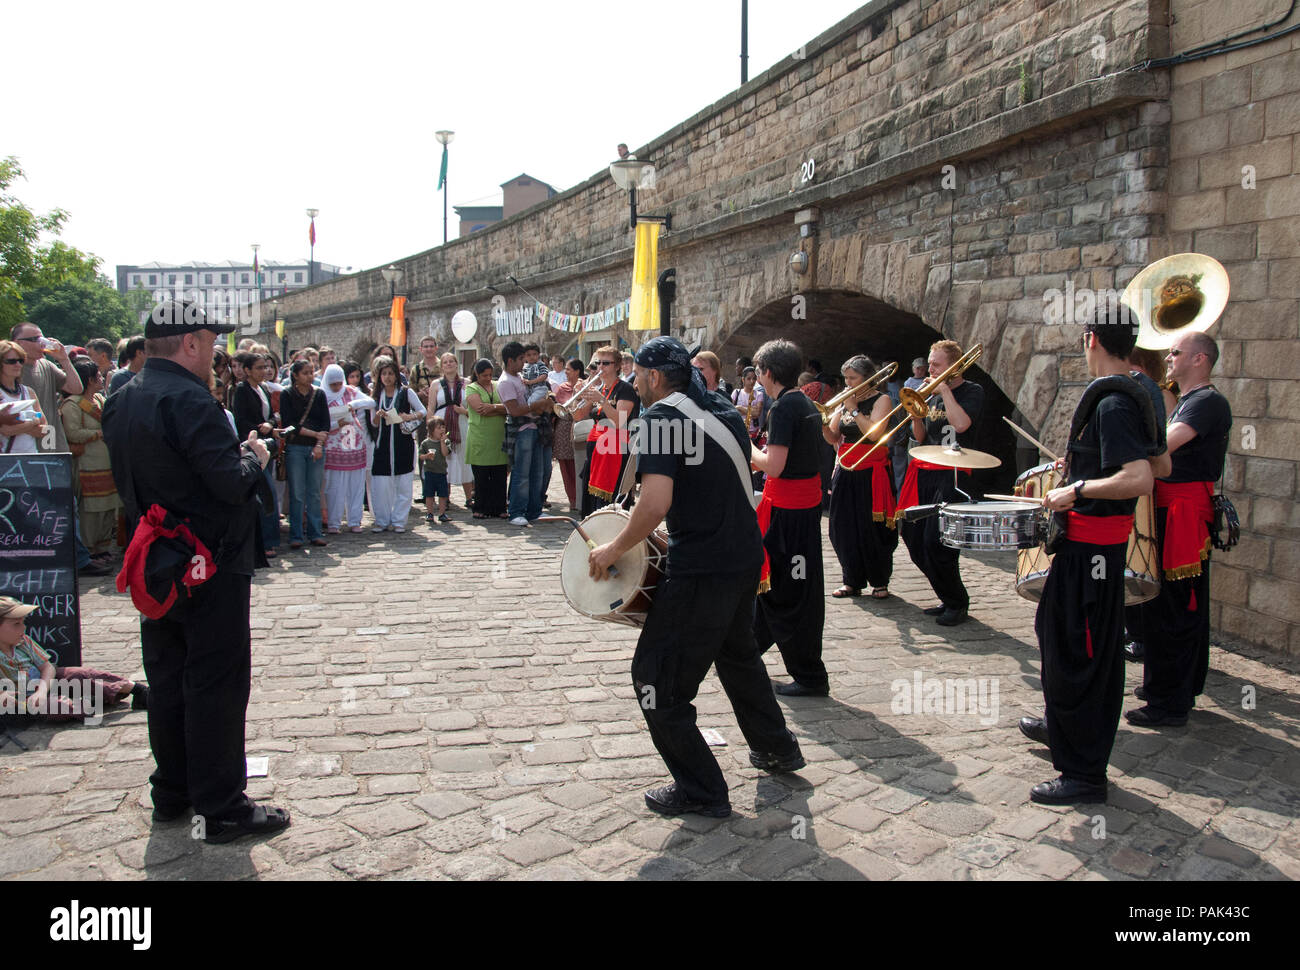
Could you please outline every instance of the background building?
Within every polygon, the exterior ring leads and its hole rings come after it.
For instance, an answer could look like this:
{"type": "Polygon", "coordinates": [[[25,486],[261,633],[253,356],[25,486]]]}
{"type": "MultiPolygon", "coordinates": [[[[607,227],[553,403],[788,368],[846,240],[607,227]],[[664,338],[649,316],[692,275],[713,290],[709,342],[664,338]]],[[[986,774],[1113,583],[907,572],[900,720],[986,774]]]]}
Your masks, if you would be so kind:
{"type": "Polygon", "coordinates": [[[460,220],[458,239],[515,215],[533,206],[553,198],[558,193],[555,188],[524,173],[502,184],[503,206],[453,206],[460,220]]]}
{"type": "Polygon", "coordinates": [[[195,262],[176,264],[155,262],[139,265],[120,265],[116,266],[117,290],[125,296],[144,290],[154,304],[167,299],[185,299],[200,302],[207,314],[223,320],[238,308],[260,300],[268,300],[308,286],[309,274],[317,284],[343,275],[339,266],[317,262],[312,274],[306,261],[288,263],[259,259],[259,279],[255,278],[253,264],[233,261],[215,263],[195,262]]]}

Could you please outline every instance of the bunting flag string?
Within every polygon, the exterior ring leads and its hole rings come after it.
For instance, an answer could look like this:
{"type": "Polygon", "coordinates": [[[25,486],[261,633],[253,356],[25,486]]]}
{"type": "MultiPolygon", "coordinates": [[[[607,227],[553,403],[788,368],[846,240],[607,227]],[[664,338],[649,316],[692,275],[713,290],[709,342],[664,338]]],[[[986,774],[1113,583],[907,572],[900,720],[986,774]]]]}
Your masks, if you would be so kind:
{"type": "Polygon", "coordinates": [[[494,313],[494,322],[498,336],[533,332],[535,320],[552,329],[569,333],[591,333],[611,328],[630,319],[630,298],[603,310],[587,314],[566,314],[536,300],[532,307],[521,307],[512,311],[502,310],[494,313]]]}

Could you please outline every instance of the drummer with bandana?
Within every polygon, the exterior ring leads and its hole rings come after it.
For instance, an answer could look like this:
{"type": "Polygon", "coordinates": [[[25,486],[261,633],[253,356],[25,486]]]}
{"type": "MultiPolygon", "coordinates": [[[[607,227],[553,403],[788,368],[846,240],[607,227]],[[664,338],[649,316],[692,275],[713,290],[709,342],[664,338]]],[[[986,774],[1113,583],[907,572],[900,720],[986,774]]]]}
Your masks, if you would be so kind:
{"type": "Polygon", "coordinates": [[[1029,738],[1049,746],[1058,778],[1032,786],[1030,800],[1046,804],[1105,803],[1107,796],[1106,770],[1122,709],[1124,686],[1124,623],[1125,557],[1138,497],[1151,492],[1153,473],[1168,468],[1168,459],[1148,396],[1130,376],[1127,359],[1135,343],[1136,326],[1126,305],[1112,303],[1101,306],[1083,334],[1083,347],[1092,381],[1075,410],[1069,434],[1067,483],[1048,492],[1043,501],[1048,510],[1065,514],[1065,538],[1055,553],[1036,616],[1036,631],[1040,645],[1045,718],[1022,718],[1019,729],[1029,738]]]}
{"type": "Polygon", "coordinates": [[[693,699],[712,665],[734,709],[753,767],[774,772],[796,771],[806,764],[778,706],[751,625],[764,552],[745,467],[752,449],[742,416],[723,395],[708,392],[684,345],[665,335],[648,342],[635,354],[635,384],[645,410],[633,443],[641,476],[641,495],[620,535],[589,553],[590,574],[599,581],[607,577],[609,568],[665,520],[669,538],[666,573],[657,587],[632,660],[633,684],[653,741],[673,778],[673,783],[645,793],[647,807],[665,816],[692,813],[721,818],[730,815],[728,787],[715,757],[697,727],[693,699]],[[735,438],[735,459],[720,441],[724,434],[735,438]],[[719,437],[718,441],[704,430],[707,424],[719,437]]]}

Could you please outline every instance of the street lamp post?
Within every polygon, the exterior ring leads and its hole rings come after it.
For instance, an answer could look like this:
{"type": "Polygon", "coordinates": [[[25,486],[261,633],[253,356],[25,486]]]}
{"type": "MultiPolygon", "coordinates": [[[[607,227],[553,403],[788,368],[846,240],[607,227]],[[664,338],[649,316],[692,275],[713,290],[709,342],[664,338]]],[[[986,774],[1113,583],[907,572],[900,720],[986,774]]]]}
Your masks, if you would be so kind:
{"type": "MultiPolygon", "coordinates": [[[[390,265],[381,271],[382,278],[390,284],[390,320],[391,318],[392,306],[395,301],[397,284],[403,277],[403,271],[394,265],[390,265]]],[[[405,337],[405,325],[403,331],[403,342],[401,350],[401,362],[404,367],[407,362],[407,341],[405,337]]]]}
{"type": "Polygon", "coordinates": [[[306,213],[311,221],[309,231],[310,256],[309,257],[309,285],[314,284],[314,245],[316,236],[314,226],[314,219],[319,213],[319,209],[315,208],[307,208],[306,213]]]}
{"type": "MultiPolygon", "coordinates": [[[[656,183],[656,170],[653,163],[638,160],[634,155],[626,155],[610,164],[610,175],[620,188],[629,192],[631,228],[634,232],[639,221],[656,222],[671,230],[672,221],[671,214],[638,219],[636,200],[637,188],[652,189],[656,183]]],[[[671,306],[676,294],[676,269],[664,269],[657,282],[660,298],[660,330],[665,336],[671,332],[671,306]]]]}
{"type": "Polygon", "coordinates": [[[454,140],[455,132],[448,130],[440,130],[435,133],[436,140],[443,146],[443,150],[438,188],[442,190],[444,195],[444,246],[448,240],[448,221],[447,188],[448,146],[454,140]]]}

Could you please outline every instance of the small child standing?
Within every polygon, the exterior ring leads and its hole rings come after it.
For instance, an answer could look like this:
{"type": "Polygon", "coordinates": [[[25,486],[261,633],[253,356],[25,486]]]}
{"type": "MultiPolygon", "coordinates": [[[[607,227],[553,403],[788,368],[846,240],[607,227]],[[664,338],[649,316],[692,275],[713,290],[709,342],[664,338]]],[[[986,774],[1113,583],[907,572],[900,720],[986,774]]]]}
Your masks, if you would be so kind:
{"type": "Polygon", "coordinates": [[[432,525],[435,521],[433,501],[435,495],[439,501],[439,514],[435,520],[444,524],[452,521],[447,514],[449,495],[449,484],[447,474],[447,459],[449,451],[445,419],[432,415],[427,422],[429,435],[420,445],[420,461],[422,473],[423,498],[426,509],[426,522],[432,525]]]}

